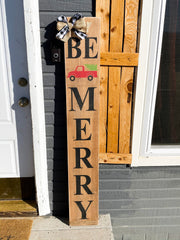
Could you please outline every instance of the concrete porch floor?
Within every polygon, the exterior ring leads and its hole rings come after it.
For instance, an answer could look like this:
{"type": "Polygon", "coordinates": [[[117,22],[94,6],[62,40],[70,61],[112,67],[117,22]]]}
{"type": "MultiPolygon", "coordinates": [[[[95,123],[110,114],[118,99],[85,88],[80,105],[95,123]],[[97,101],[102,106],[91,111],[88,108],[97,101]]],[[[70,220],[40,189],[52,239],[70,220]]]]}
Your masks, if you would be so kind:
{"type": "Polygon", "coordinates": [[[114,240],[111,223],[110,215],[108,214],[106,215],[100,215],[99,220],[99,224],[95,226],[75,226],[71,227],[58,218],[52,216],[48,217],[40,217],[30,218],[33,219],[33,223],[31,233],[29,240],[82,240],[101,240],[99,239],[108,240],[114,240]]]}

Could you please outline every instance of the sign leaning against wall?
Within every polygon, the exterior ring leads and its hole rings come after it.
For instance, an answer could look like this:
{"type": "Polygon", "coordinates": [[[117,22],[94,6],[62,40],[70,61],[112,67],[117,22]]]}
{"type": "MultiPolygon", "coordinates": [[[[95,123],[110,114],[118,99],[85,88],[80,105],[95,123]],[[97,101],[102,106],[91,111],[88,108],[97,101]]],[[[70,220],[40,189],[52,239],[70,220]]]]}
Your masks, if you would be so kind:
{"type": "Polygon", "coordinates": [[[68,170],[69,192],[69,219],[70,225],[94,225],[98,223],[98,190],[99,186],[98,182],[98,132],[99,86],[100,52],[99,44],[100,38],[100,18],[84,18],[87,28],[87,36],[82,41],[75,37],[70,37],[65,44],[66,91],[67,123],[68,149],[68,170]]]}

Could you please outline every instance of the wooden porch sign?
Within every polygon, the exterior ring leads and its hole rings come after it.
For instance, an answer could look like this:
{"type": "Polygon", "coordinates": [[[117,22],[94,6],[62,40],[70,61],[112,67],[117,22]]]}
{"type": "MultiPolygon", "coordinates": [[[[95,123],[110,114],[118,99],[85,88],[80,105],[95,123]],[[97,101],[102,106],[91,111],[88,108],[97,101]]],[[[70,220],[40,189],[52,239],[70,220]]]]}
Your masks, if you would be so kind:
{"type": "Polygon", "coordinates": [[[100,57],[99,45],[100,37],[100,18],[85,18],[88,24],[88,35],[86,39],[80,41],[74,38],[70,38],[66,44],[65,42],[65,57],[66,79],[67,132],[68,140],[68,170],[69,192],[69,219],[70,225],[94,225],[98,223],[98,152],[98,126],[99,104],[99,73],[100,65],[99,61],[100,57]]]}

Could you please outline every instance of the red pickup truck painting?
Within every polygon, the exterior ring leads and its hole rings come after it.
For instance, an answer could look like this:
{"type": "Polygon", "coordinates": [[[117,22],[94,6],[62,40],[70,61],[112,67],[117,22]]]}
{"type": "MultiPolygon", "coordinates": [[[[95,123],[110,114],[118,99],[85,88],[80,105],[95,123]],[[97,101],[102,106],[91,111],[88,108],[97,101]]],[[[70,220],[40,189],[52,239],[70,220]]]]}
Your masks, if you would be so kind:
{"type": "Polygon", "coordinates": [[[70,78],[71,81],[74,81],[76,77],[77,78],[86,78],[90,81],[94,80],[93,79],[93,78],[97,78],[97,65],[88,65],[87,63],[86,68],[87,66],[88,70],[85,70],[85,66],[77,66],[75,70],[70,72],[69,71],[68,78],[70,78]]]}

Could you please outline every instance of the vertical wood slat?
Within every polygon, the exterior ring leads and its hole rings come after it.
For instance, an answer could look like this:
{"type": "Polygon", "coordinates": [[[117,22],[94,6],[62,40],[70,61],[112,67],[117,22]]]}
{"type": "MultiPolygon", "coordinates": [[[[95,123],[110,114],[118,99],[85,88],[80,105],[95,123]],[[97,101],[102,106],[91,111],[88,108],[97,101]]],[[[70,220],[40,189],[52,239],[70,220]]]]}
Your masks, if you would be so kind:
{"type": "MultiPolygon", "coordinates": [[[[99,152],[106,152],[106,144],[107,138],[106,140],[107,130],[107,99],[108,79],[108,66],[104,66],[100,68],[100,106],[99,123],[99,152]]],[[[96,16],[101,18],[101,44],[100,46],[101,52],[105,52],[109,50],[109,25],[110,5],[110,0],[100,0],[96,1],[96,16]]]]}
{"type": "MultiPolygon", "coordinates": [[[[122,72],[120,90],[120,115],[119,132],[119,152],[123,154],[131,152],[130,151],[130,141],[131,121],[131,117],[132,95],[132,87],[134,71],[134,67],[122,67],[122,72]],[[127,95],[130,94],[129,96],[127,95]]],[[[125,30],[124,45],[123,52],[133,53],[136,51],[137,29],[138,14],[139,6],[139,0],[126,0],[125,13],[125,30]]]]}
{"type": "MultiPolygon", "coordinates": [[[[109,90],[108,97],[109,95],[108,102],[108,131],[107,148],[107,152],[111,152],[116,153],[118,152],[118,138],[119,132],[118,134],[119,124],[119,109],[120,87],[120,83],[121,67],[109,67],[109,90]]],[[[124,9],[124,0],[112,0],[111,3],[111,17],[110,38],[110,51],[113,52],[122,52],[123,32],[124,9]]]]}
{"type": "Polygon", "coordinates": [[[119,108],[120,88],[120,80],[121,68],[119,67],[109,67],[109,83],[108,102],[108,124],[107,143],[107,152],[110,153],[117,153],[118,151],[118,139],[119,119],[119,108]]]}

